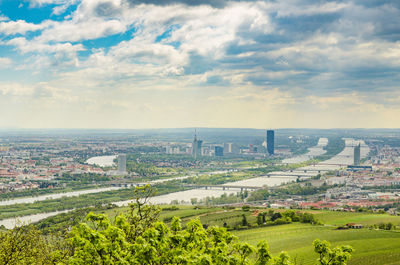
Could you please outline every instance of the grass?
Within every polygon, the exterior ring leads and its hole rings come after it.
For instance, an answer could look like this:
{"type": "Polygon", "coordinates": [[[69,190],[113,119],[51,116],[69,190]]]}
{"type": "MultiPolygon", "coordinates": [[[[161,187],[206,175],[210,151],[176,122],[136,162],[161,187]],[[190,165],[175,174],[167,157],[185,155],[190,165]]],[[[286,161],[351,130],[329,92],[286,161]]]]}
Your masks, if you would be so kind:
{"type": "Polygon", "coordinates": [[[360,264],[380,264],[400,264],[400,233],[395,231],[381,231],[365,229],[351,230],[337,230],[331,227],[323,226],[314,226],[307,224],[297,224],[292,224],[259,228],[233,232],[241,241],[245,241],[254,245],[261,240],[267,240],[270,246],[271,252],[275,255],[283,250],[288,252],[292,259],[296,260],[296,264],[315,264],[317,256],[313,251],[312,242],[317,238],[331,242],[333,246],[340,245],[350,245],[354,247],[355,251],[349,264],[357,265],[360,264]]]}
{"type": "MultiPolygon", "coordinates": [[[[368,228],[360,229],[338,230],[333,226],[340,225],[352,222],[362,224],[366,226],[382,222],[386,223],[391,222],[395,224],[400,224],[400,216],[392,216],[385,214],[380,214],[361,212],[354,213],[350,212],[314,211],[307,211],[316,215],[316,218],[326,224],[317,226],[308,224],[296,223],[283,225],[253,228],[239,231],[235,230],[231,232],[238,236],[240,240],[255,245],[262,240],[267,240],[270,246],[271,252],[275,255],[284,250],[288,252],[297,265],[315,264],[317,256],[313,251],[312,242],[317,238],[331,242],[332,246],[343,245],[350,245],[356,248],[348,265],[376,265],[387,264],[389,265],[400,264],[400,232],[396,231],[389,231],[366,229],[368,228]]],[[[252,210],[248,212],[244,212],[241,208],[233,209],[207,208],[203,209],[204,213],[197,210],[193,210],[193,207],[187,207],[182,209],[161,214],[163,216],[171,216],[176,215],[181,217],[185,222],[190,218],[199,217],[203,224],[222,226],[225,221],[231,228],[235,224],[240,223],[242,219],[242,214],[245,214],[249,222],[254,224],[256,220],[252,210]]]]}
{"type": "Polygon", "coordinates": [[[316,218],[326,224],[333,225],[343,225],[347,223],[357,223],[365,225],[371,225],[381,223],[381,222],[386,223],[391,222],[396,225],[400,225],[400,216],[393,216],[386,214],[381,214],[361,212],[354,212],[356,213],[348,212],[344,212],[322,211],[315,211],[312,213],[316,214],[316,218]]]}

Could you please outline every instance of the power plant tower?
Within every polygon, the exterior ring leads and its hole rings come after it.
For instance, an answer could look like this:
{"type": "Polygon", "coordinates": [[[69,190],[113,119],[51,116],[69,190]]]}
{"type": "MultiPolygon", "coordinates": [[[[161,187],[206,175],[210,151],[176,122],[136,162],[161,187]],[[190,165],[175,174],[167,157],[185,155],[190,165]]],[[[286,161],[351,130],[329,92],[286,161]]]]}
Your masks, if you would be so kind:
{"type": "Polygon", "coordinates": [[[360,160],[361,154],[360,154],[361,149],[360,142],[358,145],[354,147],[354,166],[359,166],[360,164],[360,160]]]}
{"type": "Polygon", "coordinates": [[[118,172],[126,172],[126,154],[121,154],[119,155],[118,156],[118,172]]]}
{"type": "Polygon", "coordinates": [[[267,151],[269,155],[273,155],[274,153],[274,130],[267,130],[266,134],[267,150],[267,151]]]}

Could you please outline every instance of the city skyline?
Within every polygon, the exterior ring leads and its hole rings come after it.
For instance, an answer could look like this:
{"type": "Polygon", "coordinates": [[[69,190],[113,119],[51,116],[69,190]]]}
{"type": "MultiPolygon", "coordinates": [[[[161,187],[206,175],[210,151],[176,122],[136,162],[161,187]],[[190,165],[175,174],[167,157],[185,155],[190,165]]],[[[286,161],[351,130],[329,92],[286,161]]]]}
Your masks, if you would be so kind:
{"type": "Polygon", "coordinates": [[[400,27],[396,18],[400,16],[400,4],[393,0],[316,1],[304,0],[281,1],[171,0],[162,2],[134,0],[1,0],[0,5],[0,112],[5,113],[0,120],[0,128],[103,128],[107,129],[184,128],[200,127],[225,128],[396,128],[400,122],[400,27]]]}

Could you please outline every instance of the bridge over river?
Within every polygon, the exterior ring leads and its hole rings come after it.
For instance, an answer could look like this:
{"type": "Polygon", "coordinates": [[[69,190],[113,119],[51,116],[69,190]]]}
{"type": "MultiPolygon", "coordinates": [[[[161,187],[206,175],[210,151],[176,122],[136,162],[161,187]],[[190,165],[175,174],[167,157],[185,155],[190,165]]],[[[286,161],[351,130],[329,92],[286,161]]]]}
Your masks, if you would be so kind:
{"type": "Polygon", "coordinates": [[[205,190],[212,189],[219,189],[226,190],[235,189],[243,191],[245,190],[252,191],[262,188],[258,186],[250,186],[232,185],[210,185],[192,184],[184,184],[181,186],[186,187],[187,187],[195,189],[207,189],[205,190]]]}

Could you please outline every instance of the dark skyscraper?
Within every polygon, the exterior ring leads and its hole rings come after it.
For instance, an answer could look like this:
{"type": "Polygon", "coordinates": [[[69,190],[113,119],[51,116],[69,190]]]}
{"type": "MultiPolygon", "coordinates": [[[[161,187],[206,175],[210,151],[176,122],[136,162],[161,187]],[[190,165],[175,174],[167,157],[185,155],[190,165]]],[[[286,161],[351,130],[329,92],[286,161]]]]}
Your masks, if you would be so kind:
{"type": "Polygon", "coordinates": [[[360,159],[361,155],[360,157],[361,153],[360,155],[361,148],[360,144],[359,144],[355,146],[354,149],[354,166],[359,166],[360,164],[360,159]]]}
{"type": "Polygon", "coordinates": [[[214,151],[215,151],[215,155],[216,157],[220,157],[223,156],[224,152],[224,148],[220,146],[215,146],[214,151]]]}
{"type": "Polygon", "coordinates": [[[266,136],[267,140],[266,138],[267,146],[267,151],[269,155],[273,155],[274,153],[274,131],[272,130],[267,130],[266,136]]]}

